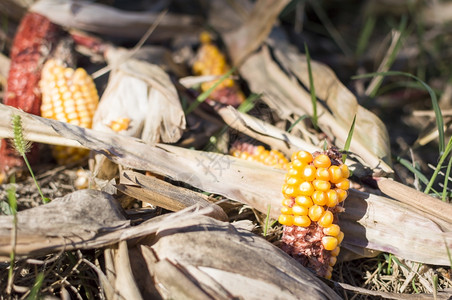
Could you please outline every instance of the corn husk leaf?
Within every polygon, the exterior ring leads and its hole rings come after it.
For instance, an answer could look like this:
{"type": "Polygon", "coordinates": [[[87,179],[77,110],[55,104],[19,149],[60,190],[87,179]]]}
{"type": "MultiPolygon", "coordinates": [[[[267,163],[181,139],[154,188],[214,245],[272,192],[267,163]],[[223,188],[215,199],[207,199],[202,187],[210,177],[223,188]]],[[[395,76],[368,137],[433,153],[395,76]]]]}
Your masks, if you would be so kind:
{"type": "MultiPolygon", "coordinates": [[[[280,190],[285,177],[283,171],[251,162],[216,153],[208,153],[161,144],[147,145],[134,138],[104,133],[30,115],[13,108],[2,105],[0,111],[0,137],[8,137],[8,125],[12,112],[21,114],[28,136],[44,139],[38,132],[47,132],[47,135],[60,135],[65,138],[51,138],[55,141],[75,140],[86,147],[103,154],[116,163],[138,170],[146,170],[184,182],[205,191],[222,195],[230,199],[245,203],[266,214],[269,204],[271,207],[270,216],[275,219],[279,214],[282,196],[280,190]]],[[[340,215],[340,224],[346,236],[342,247],[366,256],[372,254],[372,250],[387,251],[406,259],[426,263],[441,265],[449,265],[446,247],[452,248],[452,235],[450,222],[439,219],[427,211],[407,205],[393,199],[367,193],[353,192],[345,202],[345,212],[340,215]]]]}
{"type": "MultiPolygon", "coordinates": [[[[157,12],[146,11],[144,12],[136,12],[120,10],[107,5],[85,1],[40,0],[36,2],[31,6],[30,11],[38,13],[49,18],[52,22],[65,27],[88,31],[99,34],[103,34],[116,37],[130,38],[134,38],[138,39],[142,37],[151,25],[155,23],[159,16],[161,9],[157,12]]],[[[150,37],[150,41],[157,41],[181,35],[192,34],[200,30],[200,20],[194,16],[173,14],[168,13],[159,25],[155,32],[150,37]]]]}
{"type": "Polygon", "coordinates": [[[243,299],[299,299],[303,298],[316,299],[341,299],[338,295],[306,269],[297,264],[278,248],[248,231],[234,226],[228,223],[220,222],[208,217],[191,218],[179,223],[160,227],[152,244],[139,246],[147,266],[155,276],[158,288],[165,291],[164,299],[179,299],[183,298],[196,299],[229,299],[234,296],[243,299]]]}
{"type": "Polygon", "coordinates": [[[130,51],[123,49],[110,48],[106,56],[109,64],[113,69],[110,75],[109,81],[94,117],[93,128],[102,131],[113,132],[109,125],[114,121],[124,117],[130,120],[129,128],[119,133],[126,135],[140,138],[148,143],[154,143],[160,141],[171,143],[175,142],[180,138],[185,127],[185,116],[181,106],[177,92],[169,77],[159,66],[131,57],[130,51]]]}

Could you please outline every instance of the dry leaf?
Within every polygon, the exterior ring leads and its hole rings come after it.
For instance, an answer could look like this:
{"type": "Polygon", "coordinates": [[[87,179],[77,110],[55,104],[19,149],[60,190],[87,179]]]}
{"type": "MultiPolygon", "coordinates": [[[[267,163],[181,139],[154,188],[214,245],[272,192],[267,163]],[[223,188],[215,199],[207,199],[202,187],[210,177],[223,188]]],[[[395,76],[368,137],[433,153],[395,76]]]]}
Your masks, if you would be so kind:
{"type": "MultiPolygon", "coordinates": [[[[118,37],[141,38],[152,24],[158,19],[159,13],[146,11],[142,12],[123,11],[109,6],[88,1],[69,1],[47,0],[42,0],[35,2],[29,10],[38,13],[47,17],[53,22],[62,26],[72,28],[118,37]]],[[[199,19],[195,17],[187,15],[179,15],[168,13],[159,25],[155,32],[150,37],[150,41],[156,41],[180,35],[191,34],[201,30],[199,19]]]]}
{"type": "Polygon", "coordinates": [[[109,64],[113,69],[106,89],[102,96],[100,103],[93,120],[93,128],[101,131],[114,132],[111,128],[112,123],[122,118],[130,120],[128,128],[118,133],[130,136],[139,137],[150,144],[160,141],[171,143],[175,142],[180,138],[185,127],[185,118],[177,92],[169,77],[159,66],[131,57],[132,53],[124,49],[109,48],[106,55],[109,64]]]}
{"type": "Polygon", "coordinates": [[[234,297],[245,299],[338,299],[341,298],[309,271],[297,263],[282,251],[270,243],[250,232],[235,227],[228,223],[220,222],[207,217],[189,219],[178,223],[160,227],[155,238],[155,242],[147,246],[141,246],[143,255],[151,272],[155,277],[159,289],[165,291],[164,298],[169,299],[189,298],[194,299],[230,299],[234,297]]]}

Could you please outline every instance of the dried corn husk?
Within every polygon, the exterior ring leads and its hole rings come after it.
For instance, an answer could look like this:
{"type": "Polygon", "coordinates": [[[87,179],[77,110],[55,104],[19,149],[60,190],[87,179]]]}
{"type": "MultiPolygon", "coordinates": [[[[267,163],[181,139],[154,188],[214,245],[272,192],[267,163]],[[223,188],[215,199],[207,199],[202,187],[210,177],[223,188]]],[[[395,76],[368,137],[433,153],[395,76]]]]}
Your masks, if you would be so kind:
{"type": "MultiPolygon", "coordinates": [[[[80,144],[106,156],[117,163],[138,170],[146,170],[181,181],[203,190],[224,196],[249,205],[266,214],[269,205],[271,205],[270,217],[275,218],[279,215],[282,194],[280,190],[285,177],[283,171],[255,163],[216,153],[209,153],[160,144],[154,145],[147,145],[133,138],[86,129],[52,120],[45,119],[27,114],[11,107],[0,105],[0,137],[10,137],[9,121],[13,112],[21,115],[25,128],[26,138],[36,141],[44,142],[48,139],[55,143],[68,144],[80,144]],[[73,140],[78,142],[67,142],[73,140]]],[[[358,253],[368,255],[370,250],[388,251],[400,257],[414,261],[440,265],[449,265],[446,247],[452,248],[452,224],[438,218],[427,211],[403,204],[393,199],[367,193],[353,192],[345,202],[345,211],[341,216],[340,225],[346,236],[343,247],[358,253]]],[[[452,216],[452,205],[449,212],[452,216]]]]}
{"type": "Polygon", "coordinates": [[[176,90],[169,77],[159,66],[131,57],[131,52],[124,49],[109,48],[106,55],[109,64],[113,69],[110,75],[109,81],[93,120],[93,128],[101,131],[114,132],[110,124],[124,117],[130,121],[128,128],[118,133],[139,138],[150,144],[161,141],[167,143],[177,142],[185,128],[185,117],[176,90]]]}

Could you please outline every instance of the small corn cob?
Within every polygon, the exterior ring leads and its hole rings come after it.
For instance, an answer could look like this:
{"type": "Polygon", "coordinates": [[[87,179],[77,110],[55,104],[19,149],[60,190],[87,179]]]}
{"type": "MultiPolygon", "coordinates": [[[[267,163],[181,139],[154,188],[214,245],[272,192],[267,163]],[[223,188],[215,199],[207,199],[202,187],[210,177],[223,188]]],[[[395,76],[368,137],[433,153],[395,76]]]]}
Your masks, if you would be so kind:
{"type": "MultiPolygon", "coordinates": [[[[35,13],[27,13],[22,20],[15,36],[10,55],[11,60],[11,64],[8,76],[7,87],[3,103],[7,105],[13,106],[31,114],[40,115],[41,95],[37,87],[41,76],[41,70],[46,57],[54,48],[63,32],[61,27],[51,22],[45,17],[35,13]]],[[[0,140],[0,174],[14,167],[19,167],[23,166],[24,162],[22,158],[16,154],[14,149],[8,145],[7,140],[0,140]]],[[[33,146],[27,156],[30,163],[37,161],[39,155],[37,146],[33,146]]]]}
{"type": "MultiPolygon", "coordinates": [[[[207,32],[203,32],[200,37],[201,42],[202,44],[197,55],[197,59],[193,65],[193,72],[198,75],[216,75],[220,76],[225,74],[231,69],[226,60],[226,57],[212,41],[211,37],[207,32]]],[[[210,98],[221,103],[237,106],[244,101],[244,95],[236,84],[233,79],[227,78],[218,85],[214,91],[210,94],[210,98]]],[[[204,92],[211,88],[218,80],[206,82],[201,85],[202,92],[204,92]]]]}
{"type": "Polygon", "coordinates": [[[304,151],[300,151],[293,154],[288,169],[282,191],[284,198],[279,221],[284,227],[282,239],[282,249],[305,266],[313,270],[317,275],[330,279],[332,274],[333,267],[340,251],[340,245],[344,236],[337,224],[337,216],[343,209],[340,205],[346,198],[350,184],[348,167],[340,162],[340,153],[333,148],[324,153],[311,153],[304,151]]]}
{"type": "Polygon", "coordinates": [[[289,162],[285,156],[280,151],[274,150],[267,150],[262,146],[257,146],[245,143],[235,143],[231,148],[230,152],[232,156],[243,159],[248,160],[259,162],[266,165],[271,166],[282,169],[286,169],[289,162]]]}
{"type": "MultiPolygon", "coordinates": [[[[49,59],[45,64],[42,71],[42,77],[40,83],[42,95],[41,115],[43,117],[65,122],[85,128],[91,128],[93,117],[99,101],[98,94],[94,82],[83,68],[74,69],[65,67],[62,63],[53,59],[49,59]]],[[[55,146],[53,150],[53,154],[59,164],[64,164],[76,161],[86,156],[89,151],[85,149],[81,149],[61,146],[55,146]]]]}

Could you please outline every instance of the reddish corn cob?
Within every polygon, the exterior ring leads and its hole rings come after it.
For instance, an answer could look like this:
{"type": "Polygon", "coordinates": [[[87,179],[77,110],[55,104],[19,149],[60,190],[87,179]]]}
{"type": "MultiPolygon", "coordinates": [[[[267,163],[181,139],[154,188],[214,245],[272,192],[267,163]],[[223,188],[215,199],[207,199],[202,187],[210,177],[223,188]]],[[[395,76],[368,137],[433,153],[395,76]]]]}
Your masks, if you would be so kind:
{"type": "MultiPolygon", "coordinates": [[[[198,75],[216,75],[220,76],[225,74],[231,69],[228,64],[224,55],[212,41],[210,35],[204,31],[200,37],[202,45],[199,50],[197,55],[197,59],[193,65],[193,72],[198,75]]],[[[210,94],[210,98],[221,103],[237,106],[244,101],[244,96],[236,84],[233,79],[227,78],[218,85],[214,91],[210,94]]],[[[206,82],[201,85],[202,92],[204,92],[211,88],[218,80],[206,82]]]]}
{"type": "MultiPolygon", "coordinates": [[[[11,64],[8,78],[6,95],[4,99],[4,104],[19,108],[26,112],[37,115],[40,115],[41,96],[38,85],[41,75],[41,70],[45,58],[56,44],[62,32],[60,27],[50,22],[47,18],[35,13],[28,13],[22,20],[15,37],[11,51],[11,64]]],[[[8,144],[6,140],[0,140],[0,172],[4,172],[11,168],[23,166],[23,161],[8,144]]],[[[36,161],[38,157],[37,147],[33,147],[27,155],[30,162],[36,161]]]]}
{"type": "Polygon", "coordinates": [[[348,179],[349,173],[348,167],[340,162],[340,155],[337,150],[330,150],[326,153],[317,153],[313,155],[305,151],[300,151],[293,154],[282,190],[284,198],[279,221],[284,227],[282,239],[282,249],[296,259],[305,266],[313,270],[317,275],[327,278],[331,278],[333,267],[336,262],[336,258],[340,251],[340,244],[344,236],[337,224],[337,214],[342,211],[342,207],[338,205],[345,200],[350,184],[348,179]]]}
{"type": "MultiPolygon", "coordinates": [[[[91,77],[82,68],[74,69],[65,67],[62,63],[53,59],[51,59],[46,62],[42,71],[42,78],[40,82],[40,86],[42,93],[41,115],[44,117],[80,126],[86,128],[91,128],[93,117],[99,101],[99,99],[95,85],[91,77]]],[[[86,156],[89,151],[85,149],[72,148],[70,147],[56,146],[53,150],[53,154],[59,164],[63,164],[76,161],[86,156]]]]}
{"type": "Polygon", "coordinates": [[[230,152],[232,156],[248,160],[259,162],[269,166],[272,166],[277,168],[286,169],[289,162],[285,156],[280,152],[276,150],[267,150],[262,146],[257,146],[245,143],[235,143],[232,147],[230,152]]]}

